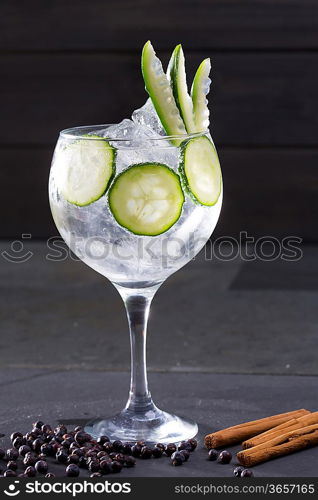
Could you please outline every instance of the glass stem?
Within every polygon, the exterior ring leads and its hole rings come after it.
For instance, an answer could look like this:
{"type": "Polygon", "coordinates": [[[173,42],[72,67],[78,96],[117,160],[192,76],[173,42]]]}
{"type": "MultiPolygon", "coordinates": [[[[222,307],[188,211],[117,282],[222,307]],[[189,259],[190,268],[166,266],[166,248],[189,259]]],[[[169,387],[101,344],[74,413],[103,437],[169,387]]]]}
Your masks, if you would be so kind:
{"type": "Polygon", "coordinates": [[[144,413],[155,408],[148,388],[146,358],[146,345],[147,325],[150,307],[153,297],[159,286],[149,288],[140,290],[125,289],[121,287],[117,287],[123,299],[125,305],[129,326],[131,350],[131,375],[130,390],[126,410],[130,410],[135,413],[144,413]]]}

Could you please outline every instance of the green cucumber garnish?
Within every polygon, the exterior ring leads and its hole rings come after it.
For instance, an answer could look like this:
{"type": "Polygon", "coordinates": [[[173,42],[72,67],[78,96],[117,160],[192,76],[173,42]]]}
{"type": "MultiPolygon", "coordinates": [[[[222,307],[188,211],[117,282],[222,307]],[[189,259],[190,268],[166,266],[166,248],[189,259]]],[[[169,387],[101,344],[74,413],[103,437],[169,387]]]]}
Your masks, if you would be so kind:
{"type": "Polygon", "coordinates": [[[167,74],[170,81],[176,103],[178,107],[186,129],[188,133],[192,133],[196,131],[194,120],[192,99],[189,94],[188,91],[186,79],[185,64],[185,59],[181,44],[178,44],[174,50],[169,63],[167,71],[167,74]]]}
{"type": "Polygon", "coordinates": [[[135,234],[150,236],[156,236],[166,231],[179,219],[184,201],[184,197],[179,177],[174,171],[164,164],[151,163],[135,164],[123,172],[116,178],[109,192],[109,207],[114,217],[119,224],[135,234]]]}
{"type": "Polygon", "coordinates": [[[93,139],[80,139],[66,146],[63,152],[59,153],[58,173],[57,177],[58,181],[58,187],[65,199],[71,203],[80,206],[85,206],[90,204],[97,200],[104,195],[115,172],[115,164],[116,150],[107,141],[103,140],[98,136],[89,136],[93,139]]]}
{"type": "Polygon", "coordinates": [[[205,136],[200,136],[191,139],[184,144],[182,148],[182,159],[179,170],[188,193],[198,202],[203,205],[211,206],[215,204],[220,196],[222,185],[222,178],[219,160],[216,150],[212,142],[205,136]]]}
{"type": "Polygon", "coordinates": [[[195,127],[195,132],[202,132],[206,131],[209,127],[209,110],[207,106],[208,102],[206,97],[209,91],[209,87],[210,83],[209,75],[211,68],[210,58],[206,58],[200,65],[195,75],[192,86],[191,92],[193,104],[193,108],[195,127]]]}
{"type": "MultiPolygon", "coordinates": [[[[186,134],[186,130],[175,101],[174,95],[167,77],[163,70],[162,65],[155,52],[149,40],[144,46],[142,53],[142,59],[141,66],[146,89],[151,99],[163,127],[168,135],[181,135],[186,134]]],[[[175,139],[171,141],[176,145],[180,144],[180,139],[175,139]]]]}

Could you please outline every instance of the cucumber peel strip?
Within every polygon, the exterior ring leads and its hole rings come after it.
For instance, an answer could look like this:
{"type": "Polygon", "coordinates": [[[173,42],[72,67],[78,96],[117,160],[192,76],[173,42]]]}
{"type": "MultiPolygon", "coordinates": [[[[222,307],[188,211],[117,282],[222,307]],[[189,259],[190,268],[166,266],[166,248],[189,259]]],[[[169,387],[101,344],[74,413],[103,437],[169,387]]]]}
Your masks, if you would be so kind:
{"type": "MultiPolygon", "coordinates": [[[[153,48],[149,40],[143,47],[141,62],[141,66],[146,90],[150,97],[163,127],[168,135],[172,136],[185,135],[187,132],[182,119],[174,97],[173,92],[168,79],[163,70],[162,65],[153,48]]],[[[171,142],[177,146],[181,143],[181,139],[172,137],[171,142]]]]}
{"type": "Polygon", "coordinates": [[[169,80],[172,88],[174,97],[187,131],[189,133],[196,132],[193,110],[193,102],[188,92],[185,67],[185,59],[181,43],[175,47],[168,65],[167,74],[169,80]]]}
{"type": "Polygon", "coordinates": [[[206,131],[209,127],[209,116],[208,101],[206,97],[209,92],[209,89],[211,81],[209,77],[211,66],[210,58],[206,58],[208,59],[203,60],[198,68],[194,78],[191,90],[191,94],[193,103],[193,108],[195,127],[195,132],[202,132],[206,131]]]}

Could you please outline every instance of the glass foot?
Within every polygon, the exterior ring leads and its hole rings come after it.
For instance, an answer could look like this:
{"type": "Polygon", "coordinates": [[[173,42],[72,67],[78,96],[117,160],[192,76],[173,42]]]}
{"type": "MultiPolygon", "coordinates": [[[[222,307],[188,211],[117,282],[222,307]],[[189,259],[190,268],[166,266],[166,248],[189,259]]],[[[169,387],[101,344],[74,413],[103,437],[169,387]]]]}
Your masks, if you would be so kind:
{"type": "Polygon", "coordinates": [[[147,443],[152,444],[160,442],[164,444],[173,442],[175,443],[192,438],[198,433],[198,427],[196,423],[165,412],[155,407],[150,410],[136,413],[126,408],[118,414],[112,417],[104,419],[97,419],[88,423],[85,427],[85,431],[92,435],[95,438],[104,435],[108,436],[111,440],[118,440],[132,442],[141,440],[147,443]]]}

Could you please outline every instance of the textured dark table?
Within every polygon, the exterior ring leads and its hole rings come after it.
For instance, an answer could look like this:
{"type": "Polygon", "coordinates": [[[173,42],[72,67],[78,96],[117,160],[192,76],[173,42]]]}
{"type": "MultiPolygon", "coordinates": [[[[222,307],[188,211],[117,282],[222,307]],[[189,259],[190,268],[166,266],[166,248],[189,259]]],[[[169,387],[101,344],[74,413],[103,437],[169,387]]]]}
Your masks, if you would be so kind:
{"type": "MultiPolygon", "coordinates": [[[[207,452],[203,447],[203,437],[206,433],[226,426],[280,412],[301,407],[317,409],[317,377],[307,376],[224,375],[220,374],[178,373],[156,373],[150,375],[151,388],[158,407],[195,419],[199,425],[199,447],[191,456],[189,462],[180,467],[172,467],[168,458],[145,460],[138,460],[135,469],[125,469],[124,474],[128,476],[178,476],[182,477],[209,476],[232,476],[235,460],[230,465],[222,465],[206,460],[207,452]]],[[[31,426],[32,422],[40,418],[53,424],[64,422],[68,425],[76,424],[81,425],[96,416],[107,416],[121,409],[126,399],[129,380],[129,373],[93,371],[57,371],[13,369],[1,372],[2,378],[0,397],[0,432],[10,433],[15,430],[27,431],[31,426]]],[[[316,447],[254,467],[255,476],[261,477],[294,476],[317,476],[318,448],[316,447]]],[[[52,464],[49,469],[63,476],[64,467],[52,464]]],[[[233,452],[240,448],[227,448],[233,452]]],[[[80,475],[89,475],[84,471],[80,475]]]]}
{"type": "MultiPolygon", "coordinates": [[[[206,433],[230,425],[301,407],[318,410],[317,324],[318,320],[317,296],[318,270],[317,247],[304,247],[304,256],[300,261],[244,262],[238,259],[228,262],[204,260],[202,255],[169,279],[159,291],[154,301],[149,330],[149,361],[151,388],[158,407],[194,418],[199,423],[201,444],[187,465],[177,468],[170,466],[168,459],[138,461],[136,469],[124,471],[126,475],[187,476],[232,476],[233,465],[220,465],[208,462],[202,446],[202,436],[206,433]]],[[[95,416],[111,414],[121,409],[126,400],[129,381],[129,345],[124,311],[119,295],[107,281],[84,265],[69,258],[58,263],[48,259],[48,251],[45,244],[26,242],[25,249],[33,254],[26,262],[18,263],[7,262],[8,254],[2,253],[0,259],[0,284],[1,290],[0,315],[2,334],[0,340],[1,382],[0,401],[0,431],[7,435],[13,430],[27,431],[34,420],[41,418],[53,424],[58,422],[81,423],[95,416]]],[[[255,467],[255,476],[317,476],[318,447],[255,467]]],[[[10,244],[3,242],[1,252],[10,251],[10,244]]]]}

